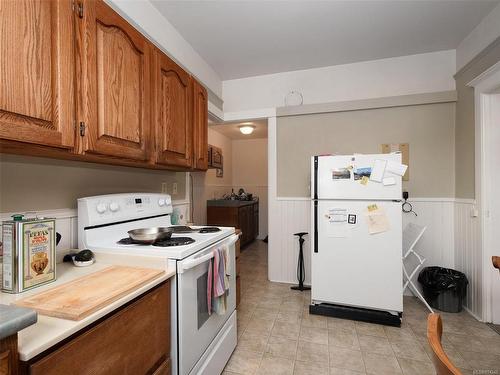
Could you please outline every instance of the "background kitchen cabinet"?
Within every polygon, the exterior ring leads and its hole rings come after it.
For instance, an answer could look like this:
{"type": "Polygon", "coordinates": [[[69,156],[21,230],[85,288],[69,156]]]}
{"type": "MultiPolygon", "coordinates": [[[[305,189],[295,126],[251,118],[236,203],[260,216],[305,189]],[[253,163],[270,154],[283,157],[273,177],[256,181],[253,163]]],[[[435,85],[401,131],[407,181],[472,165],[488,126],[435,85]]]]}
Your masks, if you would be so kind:
{"type": "Polygon", "coordinates": [[[208,201],[207,206],[207,224],[212,225],[235,227],[241,230],[240,242],[242,247],[243,247],[257,238],[258,234],[258,201],[229,201],[227,203],[223,201],[208,201]],[[211,202],[216,202],[213,206],[211,202]]]}
{"type": "Polygon", "coordinates": [[[147,160],[149,156],[147,151],[150,131],[150,70],[151,46],[148,40],[102,1],[89,0],[83,3],[83,17],[79,22],[79,35],[77,52],[78,64],[79,99],[77,103],[78,111],[78,121],[84,122],[86,128],[81,130],[83,141],[80,146],[81,151],[137,160],[147,160]]]}
{"type": "Polygon", "coordinates": [[[207,170],[208,166],[208,100],[207,91],[200,83],[193,79],[194,107],[193,116],[194,114],[194,126],[193,137],[194,153],[193,168],[200,170],[207,170]]]}
{"type": "Polygon", "coordinates": [[[73,72],[74,66],[73,56],[74,36],[72,2],[68,0],[49,1],[29,0],[17,0],[15,1],[2,1],[0,7],[1,52],[0,61],[0,138],[11,140],[72,149],[74,145],[74,101],[73,72]]]}
{"type": "Polygon", "coordinates": [[[218,147],[210,145],[208,146],[210,155],[209,158],[210,162],[208,166],[210,168],[211,168],[223,169],[223,160],[222,149],[218,147]]]}
{"type": "Polygon", "coordinates": [[[192,87],[192,81],[191,76],[159,50],[155,51],[153,78],[153,107],[152,112],[156,141],[156,163],[181,167],[191,167],[193,158],[192,151],[193,142],[192,87]]]}

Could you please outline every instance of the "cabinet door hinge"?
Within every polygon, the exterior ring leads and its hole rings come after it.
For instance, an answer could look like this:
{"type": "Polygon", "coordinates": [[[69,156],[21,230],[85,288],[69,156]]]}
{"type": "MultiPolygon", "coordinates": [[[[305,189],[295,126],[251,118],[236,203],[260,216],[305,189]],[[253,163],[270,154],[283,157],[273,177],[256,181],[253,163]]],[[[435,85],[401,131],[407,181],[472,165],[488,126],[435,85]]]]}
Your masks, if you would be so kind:
{"type": "Polygon", "coordinates": [[[85,122],[80,122],[79,125],[79,132],[81,137],[84,137],[85,136],[85,132],[86,126],[85,122]]]}

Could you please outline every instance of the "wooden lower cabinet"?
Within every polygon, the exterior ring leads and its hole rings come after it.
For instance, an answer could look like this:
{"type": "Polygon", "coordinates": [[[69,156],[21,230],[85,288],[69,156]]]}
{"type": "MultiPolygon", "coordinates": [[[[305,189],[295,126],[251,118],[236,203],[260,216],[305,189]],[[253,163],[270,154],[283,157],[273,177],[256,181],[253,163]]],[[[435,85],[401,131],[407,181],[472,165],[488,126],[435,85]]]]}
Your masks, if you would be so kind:
{"type": "Polygon", "coordinates": [[[0,340],[0,375],[18,375],[18,362],[17,339],[17,334],[15,334],[0,340]]]}
{"type": "Polygon", "coordinates": [[[129,305],[104,319],[94,326],[80,334],[48,353],[43,353],[27,363],[22,363],[23,373],[35,375],[57,375],[66,374],[77,375],[84,374],[101,375],[122,375],[159,374],[166,375],[171,373],[170,354],[170,281],[167,281],[139,298],[129,305]]]}

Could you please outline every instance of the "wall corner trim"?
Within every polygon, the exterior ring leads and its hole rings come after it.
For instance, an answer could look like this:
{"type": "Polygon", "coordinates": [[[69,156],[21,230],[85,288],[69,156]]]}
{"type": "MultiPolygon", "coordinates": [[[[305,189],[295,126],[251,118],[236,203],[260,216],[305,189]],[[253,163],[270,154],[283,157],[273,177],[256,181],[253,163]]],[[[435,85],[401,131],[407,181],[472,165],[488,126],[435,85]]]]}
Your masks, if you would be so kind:
{"type": "Polygon", "coordinates": [[[321,103],[287,107],[280,107],[276,108],[276,114],[278,117],[293,116],[324,113],[352,111],[393,107],[419,105],[454,102],[457,102],[457,94],[456,90],[445,91],[395,96],[364,99],[358,100],[337,102],[321,103]]]}
{"type": "Polygon", "coordinates": [[[459,78],[468,74],[470,70],[491,52],[497,47],[500,46],[500,37],[496,39],[480,52],[458,71],[457,71],[453,77],[457,80],[459,78]]]}

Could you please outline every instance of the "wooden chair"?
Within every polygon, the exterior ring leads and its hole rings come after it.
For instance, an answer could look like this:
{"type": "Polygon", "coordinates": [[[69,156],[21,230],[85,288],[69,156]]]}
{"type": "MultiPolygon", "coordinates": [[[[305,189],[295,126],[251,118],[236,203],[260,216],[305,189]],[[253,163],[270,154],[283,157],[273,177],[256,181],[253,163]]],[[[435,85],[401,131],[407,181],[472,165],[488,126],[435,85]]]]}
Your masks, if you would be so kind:
{"type": "Polygon", "coordinates": [[[499,270],[500,273],[500,256],[492,256],[492,262],[493,266],[499,270]]]}
{"type": "Polygon", "coordinates": [[[462,375],[462,372],[452,364],[444,351],[441,343],[442,331],[442,321],[440,315],[435,313],[428,314],[427,334],[428,342],[432,350],[432,358],[437,375],[462,375]]]}

